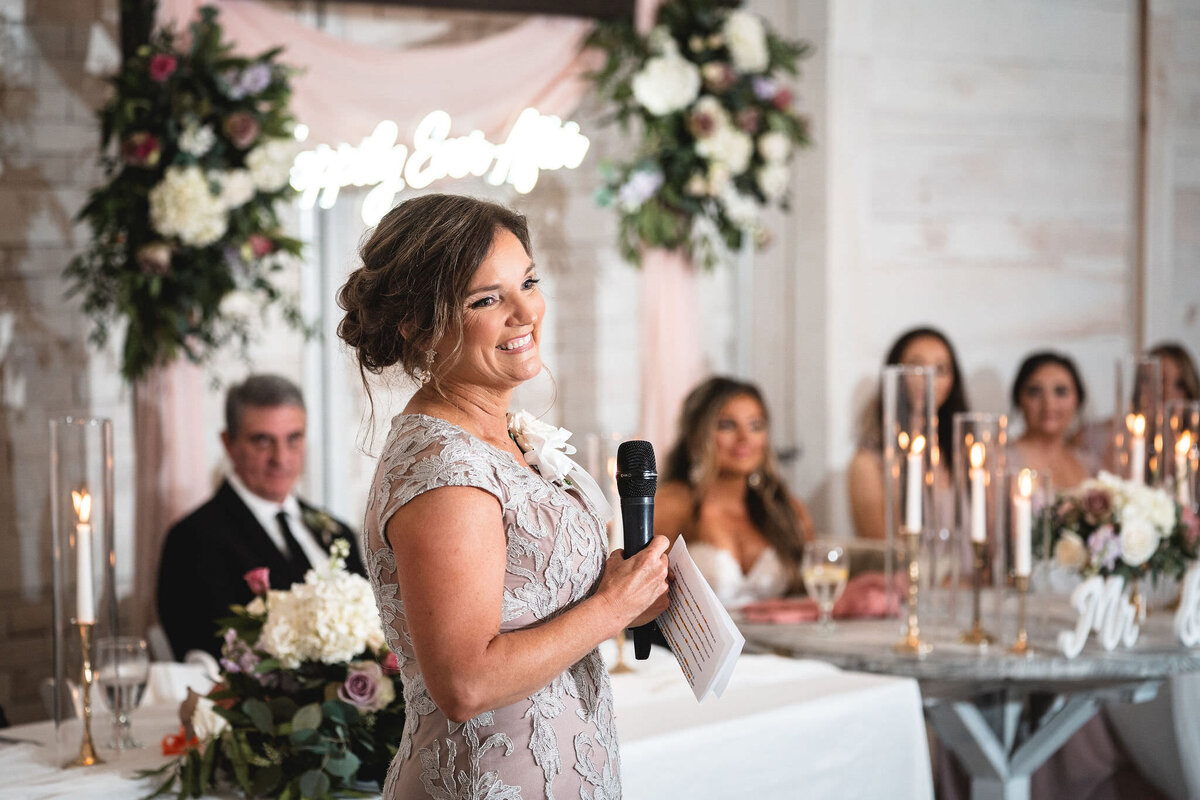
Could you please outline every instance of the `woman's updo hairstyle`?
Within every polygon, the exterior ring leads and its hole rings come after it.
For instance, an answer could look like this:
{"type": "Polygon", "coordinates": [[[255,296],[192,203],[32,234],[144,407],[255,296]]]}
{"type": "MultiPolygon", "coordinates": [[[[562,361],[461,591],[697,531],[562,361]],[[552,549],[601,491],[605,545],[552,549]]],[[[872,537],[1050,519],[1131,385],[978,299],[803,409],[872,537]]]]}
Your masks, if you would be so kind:
{"type": "Polygon", "coordinates": [[[367,372],[377,374],[396,364],[413,380],[435,382],[445,363],[430,363],[433,348],[448,335],[456,345],[444,362],[453,362],[461,346],[466,295],[473,275],[491,251],[497,231],[504,228],[517,237],[528,255],[532,253],[525,217],[496,203],[459,195],[431,194],[407,200],[386,213],[359,250],[362,266],[351,273],[338,295],[338,304],[346,313],[338,327],[338,336],[355,350],[365,385],[367,372]]]}

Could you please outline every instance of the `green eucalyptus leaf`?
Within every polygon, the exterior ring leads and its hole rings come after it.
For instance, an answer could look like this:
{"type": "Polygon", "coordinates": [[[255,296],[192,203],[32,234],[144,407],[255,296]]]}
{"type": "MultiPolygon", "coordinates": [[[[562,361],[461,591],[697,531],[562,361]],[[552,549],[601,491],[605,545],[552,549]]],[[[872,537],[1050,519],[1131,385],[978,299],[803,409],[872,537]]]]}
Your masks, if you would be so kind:
{"type": "Polygon", "coordinates": [[[306,771],[300,778],[299,787],[301,793],[304,798],[320,798],[328,793],[331,787],[330,779],[324,771],[319,769],[306,771]]]}
{"type": "Polygon", "coordinates": [[[252,698],[245,700],[242,704],[242,710],[249,718],[254,726],[263,733],[271,733],[273,729],[273,723],[271,711],[268,705],[262,700],[252,698]]]}
{"type": "Polygon", "coordinates": [[[299,709],[292,718],[292,726],[293,732],[298,732],[317,729],[321,724],[323,717],[321,704],[313,703],[304,706],[299,709]]]}

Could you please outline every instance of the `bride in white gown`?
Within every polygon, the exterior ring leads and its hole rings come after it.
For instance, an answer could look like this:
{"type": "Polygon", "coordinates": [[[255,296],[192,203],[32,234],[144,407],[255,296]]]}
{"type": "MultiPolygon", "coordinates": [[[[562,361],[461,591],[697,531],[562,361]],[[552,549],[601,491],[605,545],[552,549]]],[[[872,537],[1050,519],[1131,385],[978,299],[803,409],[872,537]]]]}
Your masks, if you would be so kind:
{"type": "Polygon", "coordinates": [[[813,537],[813,525],[806,507],[787,490],[770,447],[767,412],[760,391],[753,384],[714,376],[690,391],[681,413],[678,437],[667,457],[664,480],[656,496],[655,532],[672,537],[682,534],[696,563],[720,599],[728,608],[799,591],[799,567],[805,542],[813,537]]]}

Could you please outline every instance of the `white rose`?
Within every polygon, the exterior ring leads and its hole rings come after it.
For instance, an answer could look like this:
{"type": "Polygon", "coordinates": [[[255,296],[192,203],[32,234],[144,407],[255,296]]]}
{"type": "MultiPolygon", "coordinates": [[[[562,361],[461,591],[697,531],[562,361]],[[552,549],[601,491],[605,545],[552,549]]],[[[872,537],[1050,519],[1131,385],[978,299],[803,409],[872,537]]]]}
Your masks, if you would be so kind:
{"type": "Polygon", "coordinates": [[[743,72],[763,72],[769,64],[769,55],[765,30],[761,21],[756,15],[742,10],[735,10],[729,14],[724,23],[722,31],[734,65],[743,72]]]}
{"type": "Polygon", "coordinates": [[[288,184],[292,165],[296,158],[298,146],[293,139],[275,138],[267,140],[256,147],[247,154],[245,164],[258,190],[266,192],[278,191],[288,184]]]}
{"type": "Polygon", "coordinates": [[[196,737],[202,740],[217,737],[230,726],[228,721],[214,710],[216,705],[207,697],[200,696],[197,700],[196,706],[191,717],[191,724],[196,737]]]}
{"type": "Polygon", "coordinates": [[[783,197],[787,191],[790,183],[791,173],[789,168],[782,164],[768,164],[757,171],[758,185],[769,200],[776,201],[783,197]]]}
{"type": "Polygon", "coordinates": [[[731,126],[719,126],[713,135],[697,141],[695,148],[700,155],[711,161],[718,161],[728,166],[732,174],[736,175],[746,170],[753,154],[754,142],[747,134],[731,126]]]}
{"type": "Polygon", "coordinates": [[[715,123],[713,133],[732,124],[725,106],[715,96],[705,94],[698,99],[692,109],[692,114],[710,117],[715,123]]]}
{"type": "Polygon", "coordinates": [[[649,59],[641,70],[632,78],[632,88],[636,100],[653,115],[660,116],[684,109],[697,99],[701,84],[700,70],[691,62],[677,55],[668,54],[649,59]]]}
{"type": "Polygon", "coordinates": [[[754,227],[757,223],[759,208],[759,203],[753,196],[741,194],[730,184],[720,198],[727,216],[739,227],[748,228],[754,227]]]}
{"type": "Polygon", "coordinates": [[[256,192],[256,185],[249,171],[245,169],[235,169],[222,172],[214,171],[209,173],[209,178],[220,186],[220,199],[227,209],[234,209],[240,207],[253,198],[256,192]]]}
{"type": "Polygon", "coordinates": [[[768,163],[780,163],[787,160],[791,152],[791,142],[785,134],[777,131],[770,131],[760,136],[758,140],[758,151],[768,163]]]}
{"type": "Polygon", "coordinates": [[[1158,532],[1149,520],[1135,516],[1122,521],[1120,536],[1122,552],[1121,559],[1131,566],[1136,567],[1146,562],[1158,548],[1160,539],[1158,532]]]}
{"type": "Polygon", "coordinates": [[[195,123],[190,123],[179,136],[178,144],[181,151],[198,158],[208,152],[216,141],[216,135],[211,126],[206,125],[201,127],[196,126],[195,123]]]}
{"type": "Polygon", "coordinates": [[[1053,555],[1056,562],[1060,565],[1069,569],[1076,570],[1082,569],[1087,563],[1089,558],[1087,548],[1080,536],[1073,532],[1068,531],[1064,533],[1055,545],[1053,555]]]}
{"type": "Polygon", "coordinates": [[[510,415],[509,430],[524,453],[526,462],[531,466],[537,467],[542,476],[551,481],[562,481],[576,465],[568,456],[576,452],[576,448],[566,442],[572,432],[540,421],[527,412],[520,411],[510,415]]]}

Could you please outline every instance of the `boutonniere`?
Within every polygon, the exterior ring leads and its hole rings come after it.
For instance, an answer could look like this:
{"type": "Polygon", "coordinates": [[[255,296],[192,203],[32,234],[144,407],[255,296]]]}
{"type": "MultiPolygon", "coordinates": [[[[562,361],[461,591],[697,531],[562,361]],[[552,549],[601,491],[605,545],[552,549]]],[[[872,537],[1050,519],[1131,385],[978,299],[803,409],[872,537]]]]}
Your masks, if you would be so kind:
{"type": "Polygon", "coordinates": [[[520,411],[508,414],[508,429],[510,435],[522,451],[527,464],[538,469],[539,473],[549,481],[575,487],[586,496],[604,522],[613,517],[612,507],[590,474],[568,457],[576,452],[575,446],[568,443],[567,439],[572,435],[570,431],[540,421],[527,412],[520,411]]]}
{"type": "Polygon", "coordinates": [[[538,469],[541,475],[552,482],[569,483],[568,474],[578,466],[568,456],[576,452],[575,446],[566,442],[571,435],[570,431],[544,423],[524,410],[508,414],[508,429],[510,435],[523,452],[527,464],[538,469]]]}
{"type": "Polygon", "coordinates": [[[328,549],[333,541],[341,533],[341,527],[330,515],[319,509],[313,508],[302,508],[302,521],[308,529],[318,536],[323,547],[328,549]]]}

